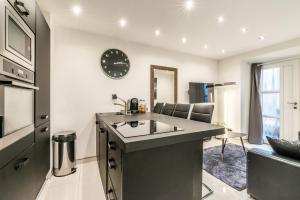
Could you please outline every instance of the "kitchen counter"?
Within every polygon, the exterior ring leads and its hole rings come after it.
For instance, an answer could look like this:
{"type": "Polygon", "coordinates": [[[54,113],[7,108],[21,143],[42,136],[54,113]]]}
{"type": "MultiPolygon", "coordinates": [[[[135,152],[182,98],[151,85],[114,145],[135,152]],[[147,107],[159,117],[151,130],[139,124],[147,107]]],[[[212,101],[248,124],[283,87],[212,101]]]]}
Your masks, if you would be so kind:
{"type": "Polygon", "coordinates": [[[96,113],[97,119],[101,119],[102,122],[119,136],[123,144],[123,148],[126,152],[130,152],[140,150],[152,148],[179,143],[200,140],[206,137],[209,137],[224,134],[224,127],[214,125],[206,123],[174,117],[154,113],[150,113],[131,115],[117,115],[114,113],[96,113]],[[150,135],[141,136],[128,138],[123,137],[120,133],[113,128],[111,124],[113,123],[131,121],[140,121],[143,120],[156,120],[162,122],[180,127],[184,130],[183,131],[167,133],[150,135]]]}
{"type": "Polygon", "coordinates": [[[203,138],[219,135],[224,133],[224,128],[222,127],[200,122],[153,113],[139,114],[129,116],[121,115],[118,113],[96,113],[96,138],[97,157],[100,175],[107,200],[181,200],[198,200],[202,198],[202,167],[203,145],[203,138]],[[162,127],[174,131],[166,133],[162,127]]]}

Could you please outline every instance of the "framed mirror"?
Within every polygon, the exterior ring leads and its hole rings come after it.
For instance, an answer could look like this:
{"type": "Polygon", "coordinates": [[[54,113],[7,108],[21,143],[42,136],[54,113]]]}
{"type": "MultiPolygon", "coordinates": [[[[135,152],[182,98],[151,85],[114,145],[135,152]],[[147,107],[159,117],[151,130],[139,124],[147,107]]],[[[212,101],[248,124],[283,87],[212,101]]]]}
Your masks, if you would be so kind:
{"type": "Polygon", "coordinates": [[[170,103],[177,103],[178,83],[178,72],[177,68],[167,67],[163,66],[151,65],[150,68],[150,88],[150,101],[151,111],[153,110],[154,106],[157,102],[170,103]]]}

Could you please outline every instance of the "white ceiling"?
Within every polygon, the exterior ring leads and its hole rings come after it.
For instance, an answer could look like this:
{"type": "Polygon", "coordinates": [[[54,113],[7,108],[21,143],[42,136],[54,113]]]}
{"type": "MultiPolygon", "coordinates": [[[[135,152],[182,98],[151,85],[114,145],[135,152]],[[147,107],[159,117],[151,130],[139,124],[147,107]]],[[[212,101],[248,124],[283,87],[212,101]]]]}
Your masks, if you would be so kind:
{"type": "Polygon", "coordinates": [[[39,0],[39,3],[43,10],[50,13],[51,18],[53,25],[60,25],[83,30],[102,34],[127,40],[187,53],[216,59],[220,59],[289,40],[300,37],[300,0],[194,0],[195,7],[191,11],[187,11],[184,6],[185,0],[39,0]],[[81,6],[82,11],[79,16],[75,16],[72,12],[72,6],[76,4],[81,6]],[[120,28],[118,22],[122,18],[127,18],[128,24],[126,28],[120,28]],[[220,24],[216,21],[219,16],[223,16],[225,19],[224,23],[220,24]],[[244,35],[241,30],[242,27],[247,27],[249,31],[244,35]],[[160,29],[161,34],[158,38],[154,33],[156,29],[160,29]],[[259,35],[265,35],[265,41],[258,41],[259,35]],[[187,37],[187,43],[182,45],[181,38],[187,37]],[[204,49],[204,44],[208,44],[208,49],[204,49]],[[225,49],[226,53],[222,54],[222,49],[225,49]]]}

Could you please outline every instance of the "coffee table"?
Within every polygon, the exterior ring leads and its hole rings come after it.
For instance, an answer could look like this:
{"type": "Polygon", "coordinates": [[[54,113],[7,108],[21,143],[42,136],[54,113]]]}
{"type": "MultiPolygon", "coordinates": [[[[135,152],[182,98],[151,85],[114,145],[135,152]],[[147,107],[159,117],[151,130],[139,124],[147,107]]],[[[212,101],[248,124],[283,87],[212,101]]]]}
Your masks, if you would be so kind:
{"type": "Polygon", "coordinates": [[[222,135],[216,136],[217,139],[222,139],[222,147],[221,158],[223,161],[224,157],[224,152],[226,144],[228,139],[235,138],[239,137],[245,154],[246,156],[246,150],[244,145],[243,138],[245,136],[246,136],[248,135],[244,133],[234,132],[228,132],[222,135]]]}

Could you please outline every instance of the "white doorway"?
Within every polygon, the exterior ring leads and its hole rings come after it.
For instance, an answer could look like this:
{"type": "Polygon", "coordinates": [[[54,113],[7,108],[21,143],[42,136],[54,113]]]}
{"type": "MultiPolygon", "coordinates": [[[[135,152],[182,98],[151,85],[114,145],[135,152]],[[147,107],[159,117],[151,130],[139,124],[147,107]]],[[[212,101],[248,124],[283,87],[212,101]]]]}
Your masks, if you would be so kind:
{"type": "Polygon", "coordinates": [[[289,61],[290,62],[281,63],[282,73],[281,78],[282,76],[282,87],[283,89],[281,98],[283,103],[282,106],[282,133],[280,136],[280,138],[292,141],[298,139],[299,123],[300,122],[299,117],[299,106],[300,100],[299,96],[300,90],[299,79],[300,75],[299,64],[299,60],[289,61]]]}
{"type": "Polygon", "coordinates": [[[299,78],[300,80],[299,60],[292,60],[290,61],[282,62],[263,66],[262,70],[261,79],[261,100],[263,120],[263,129],[264,141],[266,141],[266,136],[268,136],[276,138],[280,138],[288,140],[296,140],[298,136],[300,117],[299,106],[300,100],[299,96],[300,92],[299,78]]]}

